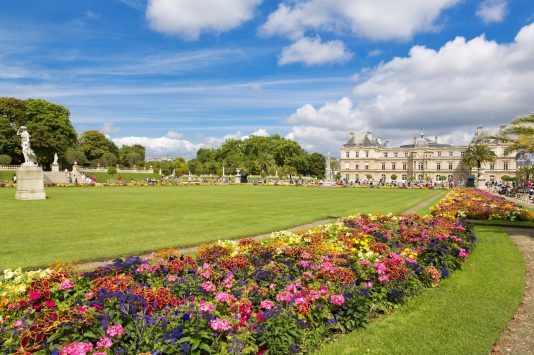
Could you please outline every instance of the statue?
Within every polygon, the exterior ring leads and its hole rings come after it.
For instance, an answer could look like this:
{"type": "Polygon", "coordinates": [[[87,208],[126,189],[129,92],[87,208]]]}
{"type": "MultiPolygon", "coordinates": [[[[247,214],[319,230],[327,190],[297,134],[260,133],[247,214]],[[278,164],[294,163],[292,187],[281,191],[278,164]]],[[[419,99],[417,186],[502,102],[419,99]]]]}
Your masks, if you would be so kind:
{"type": "Polygon", "coordinates": [[[25,162],[21,165],[26,166],[33,166],[37,165],[36,161],[36,157],[35,154],[31,148],[30,143],[30,136],[25,126],[21,126],[17,131],[17,135],[21,135],[21,144],[25,162]]]}
{"type": "Polygon", "coordinates": [[[58,164],[58,156],[56,152],[54,155],[54,159],[53,164],[58,164]]]}
{"type": "Polygon", "coordinates": [[[329,152],[327,155],[325,171],[325,182],[331,183],[333,179],[331,167],[331,157],[329,152]]]}

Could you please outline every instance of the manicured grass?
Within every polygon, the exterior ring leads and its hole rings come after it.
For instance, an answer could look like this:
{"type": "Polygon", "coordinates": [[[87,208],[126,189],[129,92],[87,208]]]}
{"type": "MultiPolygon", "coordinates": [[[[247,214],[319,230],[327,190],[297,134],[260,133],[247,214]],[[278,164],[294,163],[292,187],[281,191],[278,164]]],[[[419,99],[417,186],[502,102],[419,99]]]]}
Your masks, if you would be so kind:
{"type": "Polygon", "coordinates": [[[476,225],[487,226],[493,226],[512,227],[533,228],[534,228],[534,222],[532,221],[518,221],[498,220],[469,220],[476,225]]]}
{"type": "Polygon", "coordinates": [[[525,276],[525,265],[521,254],[510,238],[497,227],[476,227],[479,244],[467,261],[462,271],[457,271],[448,279],[442,281],[439,288],[429,290],[397,309],[395,313],[388,315],[369,325],[368,329],[359,329],[324,347],[319,353],[326,354],[488,354],[518,307],[522,299],[525,276]]]}
{"type": "Polygon", "coordinates": [[[430,215],[431,208],[446,195],[449,191],[447,190],[439,190],[434,199],[433,199],[425,206],[415,213],[421,216],[430,215]]]}
{"type": "MultiPolygon", "coordinates": [[[[159,181],[161,179],[161,175],[154,173],[151,174],[147,173],[146,174],[142,173],[118,173],[112,176],[104,172],[88,172],[87,175],[96,177],[96,181],[100,183],[104,183],[109,181],[114,182],[118,181],[118,177],[121,176],[123,182],[136,181],[145,181],[147,175],[150,179],[154,178],[159,181]]],[[[83,172],[83,167],[78,171],[83,172]]]]}
{"type": "Polygon", "coordinates": [[[11,182],[12,180],[13,175],[17,172],[13,171],[0,170],[0,182],[11,182]]]}
{"type": "Polygon", "coordinates": [[[171,246],[187,246],[209,241],[250,236],[279,230],[334,216],[344,216],[360,212],[400,212],[434,195],[435,190],[367,189],[334,189],[310,187],[238,186],[192,186],[158,187],[104,187],[46,188],[48,199],[44,201],[18,201],[14,199],[15,190],[11,188],[0,188],[1,227],[0,232],[0,270],[5,268],[42,266],[54,261],[84,261],[145,252],[171,246]]]}

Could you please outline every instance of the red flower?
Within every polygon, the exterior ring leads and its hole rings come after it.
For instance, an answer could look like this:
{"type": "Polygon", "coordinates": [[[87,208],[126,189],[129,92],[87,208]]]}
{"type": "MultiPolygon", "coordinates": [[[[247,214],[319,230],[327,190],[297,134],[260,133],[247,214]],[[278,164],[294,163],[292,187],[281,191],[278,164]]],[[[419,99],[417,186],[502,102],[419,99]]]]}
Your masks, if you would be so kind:
{"type": "Polygon", "coordinates": [[[29,292],[28,290],[28,295],[30,298],[30,299],[34,300],[34,301],[39,299],[41,296],[42,295],[38,292],[31,290],[29,292]]]}
{"type": "Polygon", "coordinates": [[[44,302],[46,307],[48,308],[52,308],[56,305],[55,304],[54,300],[47,300],[44,302]]]}

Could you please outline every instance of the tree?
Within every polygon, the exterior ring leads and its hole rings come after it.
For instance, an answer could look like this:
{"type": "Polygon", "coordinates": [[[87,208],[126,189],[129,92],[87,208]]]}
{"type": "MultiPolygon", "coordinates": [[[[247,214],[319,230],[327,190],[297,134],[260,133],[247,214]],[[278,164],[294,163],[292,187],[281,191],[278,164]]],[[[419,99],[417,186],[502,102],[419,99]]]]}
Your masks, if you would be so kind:
{"type": "Polygon", "coordinates": [[[0,156],[0,164],[9,165],[11,163],[12,159],[10,156],[3,154],[1,155],[0,156]]]}
{"type": "Polygon", "coordinates": [[[366,174],[366,179],[368,180],[372,180],[373,177],[372,174],[366,174]]]}
{"type": "Polygon", "coordinates": [[[307,171],[309,175],[314,176],[320,179],[324,178],[325,170],[325,158],[322,154],[318,153],[313,153],[309,155],[308,156],[308,171],[307,171]]]}
{"type": "Polygon", "coordinates": [[[80,165],[86,165],[88,161],[85,155],[81,149],[79,148],[68,148],[66,152],[65,153],[65,158],[66,162],[70,165],[73,165],[75,161],[76,162],[80,165]]]}
{"type": "Polygon", "coordinates": [[[527,165],[522,167],[518,170],[517,174],[520,179],[524,181],[531,181],[534,177],[534,166],[532,165],[527,165]]]}
{"type": "Polygon", "coordinates": [[[93,161],[102,157],[106,153],[112,153],[116,157],[118,156],[119,150],[117,146],[102,133],[96,130],[89,130],[80,135],[79,140],[80,146],[88,160],[93,161]]]}
{"type": "Polygon", "coordinates": [[[117,170],[115,166],[110,166],[107,170],[107,174],[111,176],[112,178],[116,173],[117,175],[117,170]]]}
{"type": "Polygon", "coordinates": [[[36,154],[37,161],[41,164],[46,166],[53,162],[53,154],[57,152],[60,157],[64,157],[64,152],[70,147],[76,146],[77,142],[77,135],[70,121],[70,115],[69,110],[62,106],[39,99],[20,100],[15,98],[10,98],[4,97],[0,99],[0,151],[12,157],[15,164],[19,164],[24,161],[20,146],[20,141],[16,134],[17,129],[21,126],[26,126],[31,137],[31,144],[33,149],[36,154]]]}
{"type": "Polygon", "coordinates": [[[483,144],[475,144],[468,147],[462,159],[462,163],[470,168],[475,167],[477,168],[477,176],[480,176],[480,170],[483,163],[490,162],[494,162],[496,159],[496,155],[487,145],[483,144]]]}
{"type": "Polygon", "coordinates": [[[139,144],[136,144],[131,146],[127,145],[123,145],[119,150],[119,160],[122,165],[131,167],[143,164],[145,160],[145,155],[146,151],[145,147],[139,144]]]}
{"type": "Polygon", "coordinates": [[[110,152],[105,152],[99,159],[104,166],[112,166],[117,164],[118,162],[118,157],[114,154],[110,152]]]}
{"type": "Polygon", "coordinates": [[[396,174],[392,174],[391,176],[391,180],[396,181],[398,177],[396,174]]]}
{"type": "Polygon", "coordinates": [[[492,136],[487,138],[495,139],[510,143],[510,146],[505,149],[505,154],[512,152],[525,153],[530,154],[534,153],[534,113],[518,117],[512,121],[511,125],[504,129],[503,134],[498,136],[492,136]]]}

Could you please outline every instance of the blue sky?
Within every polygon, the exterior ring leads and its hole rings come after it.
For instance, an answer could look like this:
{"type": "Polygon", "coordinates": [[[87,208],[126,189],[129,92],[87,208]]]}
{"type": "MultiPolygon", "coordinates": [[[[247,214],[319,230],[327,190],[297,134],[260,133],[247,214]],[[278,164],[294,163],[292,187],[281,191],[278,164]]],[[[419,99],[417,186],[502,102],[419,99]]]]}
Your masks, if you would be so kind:
{"type": "Polygon", "coordinates": [[[514,116],[534,112],[534,0],[409,0],[404,1],[382,0],[86,0],[3,0],[0,15],[0,96],[43,98],[63,105],[71,109],[71,120],[79,133],[91,129],[100,129],[118,144],[140,143],[147,146],[150,156],[193,156],[199,147],[217,147],[225,138],[278,133],[296,140],[310,151],[333,152],[335,156],[351,131],[362,132],[369,130],[394,144],[406,143],[423,127],[429,136],[439,135],[441,142],[460,144],[467,142],[477,126],[494,127],[508,123],[514,116]]]}

